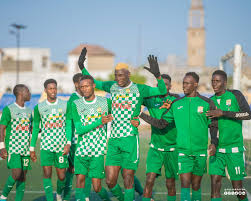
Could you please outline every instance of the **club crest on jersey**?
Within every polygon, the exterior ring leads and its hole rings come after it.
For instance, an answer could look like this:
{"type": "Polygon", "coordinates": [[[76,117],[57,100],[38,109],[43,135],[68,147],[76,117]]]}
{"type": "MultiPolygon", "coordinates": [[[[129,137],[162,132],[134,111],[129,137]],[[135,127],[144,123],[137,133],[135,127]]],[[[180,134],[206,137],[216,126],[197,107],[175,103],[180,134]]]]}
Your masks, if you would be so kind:
{"type": "Polygon", "coordinates": [[[226,100],[226,104],[227,106],[231,106],[231,99],[227,99],[229,100],[226,100]]]}
{"type": "Polygon", "coordinates": [[[220,106],[221,99],[217,99],[217,102],[220,106]]]}
{"type": "Polygon", "coordinates": [[[203,113],[203,106],[198,106],[197,111],[199,113],[203,113]]]}
{"type": "Polygon", "coordinates": [[[102,110],[100,106],[98,109],[97,107],[97,112],[100,113],[102,112],[102,110]]]}
{"type": "Polygon", "coordinates": [[[59,113],[62,113],[63,111],[60,107],[58,110],[59,113]]]}
{"type": "Polygon", "coordinates": [[[130,93],[130,88],[127,88],[126,91],[126,93],[130,93]]]}

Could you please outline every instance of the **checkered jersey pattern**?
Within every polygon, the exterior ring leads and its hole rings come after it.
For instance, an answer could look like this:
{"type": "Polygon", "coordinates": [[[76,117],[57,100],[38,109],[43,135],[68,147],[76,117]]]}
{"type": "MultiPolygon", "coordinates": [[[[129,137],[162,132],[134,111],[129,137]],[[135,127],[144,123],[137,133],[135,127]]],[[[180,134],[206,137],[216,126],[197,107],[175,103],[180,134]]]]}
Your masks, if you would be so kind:
{"type": "MultiPolygon", "coordinates": [[[[78,136],[79,139],[76,152],[76,156],[84,156],[93,157],[91,156],[97,157],[105,154],[107,141],[106,125],[102,125],[92,130],[88,133],[81,136],[78,136]]],[[[93,102],[86,102],[83,98],[73,101],[76,105],[79,117],[83,125],[91,124],[93,122],[101,118],[102,114],[107,115],[108,113],[108,108],[107,99],[103,97],[97,96],[96,97],[93,102]]]]}
{"type": "MultiPolygon", "coordinates": [[[[76,132],[75,125],[74,127],[74,123],[72,120],[72,137],[71,144],[75,144],[76,145],[77,144],[78,136],[79,135],[75,134],[76,132]]],[[[81,98],[83,98],[76,92],[74,92],[71,96],[69,100],[71,100],[73,103],[73,101],[78,99],[81,98]]]]}
{"type": "Polygon", "coordinates": [[[66,144],[66,114],[67,102],[59,99],[58,98],[57,103],[53,104],[49,104],[46,100],[38,104],[38,108],[41,118],[41,144],[40,149],[43,150],[47,150],[51,152],[55,152],[58,153],[63,151],[64,147],[66,144]]]}
{"type": "Polygon", "coordinates": [[[19,107],[15,104],[10,104],[12,105],[8,106],[11,114],[11,127],[10,131],[9,150],[9,154],[19,154],[23,156],[27,156],[30,155],[29,149],[30,143],[31,132],[32,114],[32,110],[28,108],[21,108],[19,107]]]}
{"type": "Polygon", "coordinates": [[[111,138],[115,138],[126,137],[132,135],[132,129],[131,122],[130,122],[134,111],[136,107],[139,102],[140,94],[139,90],[136,84],[132,83],[127,87],[125,88],[121,88],[115,83],[111,88],[112,110],[112,114],[114,119],[112,122],[111,134],[110,136],[111,138]]]}

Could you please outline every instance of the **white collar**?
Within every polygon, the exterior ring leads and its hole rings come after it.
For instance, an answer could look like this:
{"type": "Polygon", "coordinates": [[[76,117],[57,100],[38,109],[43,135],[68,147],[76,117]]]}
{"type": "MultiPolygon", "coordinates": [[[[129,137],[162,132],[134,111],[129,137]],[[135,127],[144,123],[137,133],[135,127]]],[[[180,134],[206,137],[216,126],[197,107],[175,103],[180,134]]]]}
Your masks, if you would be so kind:
{"type": "Polygon", "coordinates": [[[83,97],[76,91],[75,90],[75,94],[80,98],[83,97]]]}
{"type": "Polygon", "coordinates": [[[84,97],[82,98],[85,104],[92,104],[96,103],[97,99],[96,95],[93,101],[86,101],[84,97]]]}
{"type": "Polygon", "coordinates": [[[57,105],[58,101],[58,97],[55,102],[52,103],[50,102],[46,99],[46,103],[49,105],[57,105]]]}
{"type": "Polygon", "coordinates": [[[128,86],[124,87],[120,87],[119,86],[120,90],[125,89],[131,87],[133,83],[132,82],[131,80],[130,83],[128,86]]]}
{"type": "Polygon", "coordinates": [[[24,107],[23,107],[19,105],[15,102],[14,104],[20,109],[26,109],[25,105],[24,107]]]}

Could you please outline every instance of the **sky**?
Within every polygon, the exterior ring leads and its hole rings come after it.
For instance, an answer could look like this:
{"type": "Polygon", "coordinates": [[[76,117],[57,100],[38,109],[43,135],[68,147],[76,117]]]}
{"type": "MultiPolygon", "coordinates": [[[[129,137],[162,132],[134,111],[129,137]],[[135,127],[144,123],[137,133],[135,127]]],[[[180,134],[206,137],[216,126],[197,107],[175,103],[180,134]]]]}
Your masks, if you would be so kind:
{"type": "MultiPolygon", "coordinates": [[[[10,24],[15,23],[27,25],[26,29],[21,31],[21,47],[51,48],[51,60],[58,62],[67,62],[67,56],[69,52],[81,43],[95,44],[100,45],[116,54],[115,62],[126,62],[135,65],[145,63],[149,54],[157,55],[160,61],[165,61],[168,55],[177,55],[184,58],[187,58],[187,39],[188,15],[190,4],[190,0],[70,0],[0,0],[0,48],[16,47],[16,41],[15,36],[10,34],[10,24]]],[[[251,0],[204,0],[206,37],[206,66],[217,66],[220,58],[232,49],[236,43],[242,44],[244,52],[251,57],[251,0]]]]}

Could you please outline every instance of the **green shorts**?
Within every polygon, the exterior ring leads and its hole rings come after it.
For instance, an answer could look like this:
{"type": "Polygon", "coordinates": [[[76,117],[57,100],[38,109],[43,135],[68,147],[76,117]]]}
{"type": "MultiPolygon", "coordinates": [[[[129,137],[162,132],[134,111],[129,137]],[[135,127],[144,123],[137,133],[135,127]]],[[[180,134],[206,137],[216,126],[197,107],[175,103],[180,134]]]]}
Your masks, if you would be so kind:
{"type": "Polygon", "coordinates": [[[16,169],[29,170],[31,169],[30,160],[30,156],[22,156],[19,154],[9,154],[7,158],[7,168],[10,169],[16,169]]]}
{"type": "Polygon", "coordinates": [[[69,165],[69,166],[74,167],[74,163],[75,153],[77,146],[76,144],[72,144],[70,150],[68,157],[69,165]]]}
{"type": "Polygon", "coordinates": [[[207,157],[206,155],[200,156],[188,155],[180,153],[178,155],[178,162],[179,174],[187,173],[191,173],[195,175],[202,176],[207,170],[207,157]]]}
{"type": "Polygon", "coordinates": [[[226,176],[225,170],[226,171],[227,171],[230,177],[230,180],[238,180],[236,181],[242,180],[246,175],[245,171],[244,156],[244,152],[232,153],[225,153],[217,152],[215,156],[211,156],[209,160],[209,174],[212,175],[217,175],[226,176]]]}
{"type": "Polygon", "coordinates": [[[134,136],[123,137],[119,138],[110,138],[108,144],[108,148],[106,160],[106,166],[119,166],[125,169],[137,170],[139,161],[139,137],[134,135],[134,136]]]}
{"type": "Polygon", "coordinates": [[[57,152],[52,152],[45,150],[41,150],[40,154],[41,160],[41,166],[56,166],[54,167],[62,169],[64,168],[68,168],[69,166],[67,155],[64,155],[64,157],[62,152],[56,153],[57,152]]]}
{"type": "Polygon", "coordinates": [[[84,157],[79,156],[75,156],[74,166],[75,172],[75,174],[88,175],[88,177],[93,178],[103,179],[105,177],[104,168],[104,155],[102,155],[98,157],[91,156],[93,157],[84,156],[84,157]]]}
{"type": "Polygon", "coordinates": [[[177,179],[178,177],[178,154],[176,150],[174,151],[160,151],[156,149],[152,148],[150,148],[148,152],[146,166],[146,174],[149,173],[155,173],[159,175],[161,175],[161,169],[164,164],[165,171],[165,175],[167,179],[173,178],[177,179]]]}

